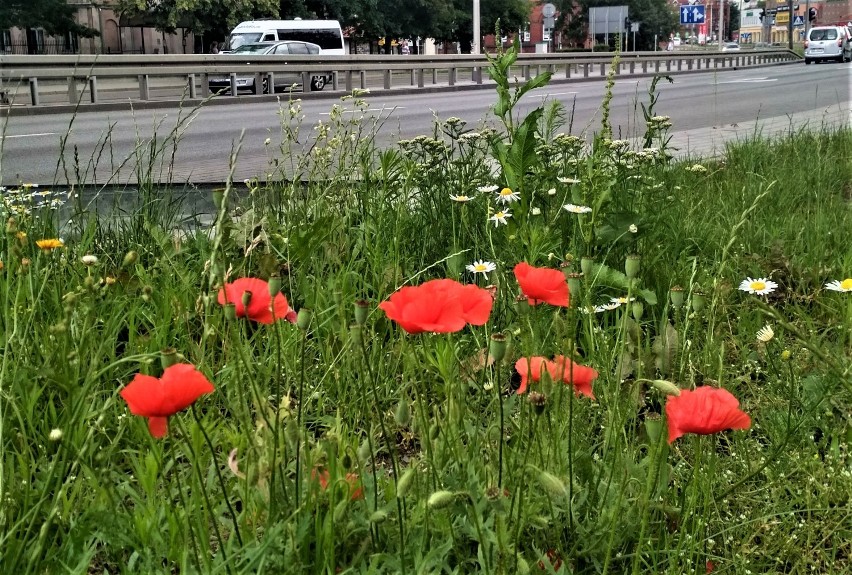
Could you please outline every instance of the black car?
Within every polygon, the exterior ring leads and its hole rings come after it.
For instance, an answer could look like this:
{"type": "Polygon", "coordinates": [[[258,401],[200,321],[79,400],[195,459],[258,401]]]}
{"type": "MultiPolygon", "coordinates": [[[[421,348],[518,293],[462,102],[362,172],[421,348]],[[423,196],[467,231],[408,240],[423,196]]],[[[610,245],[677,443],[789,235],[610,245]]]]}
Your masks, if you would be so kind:
{"type": "MultiPolygon", "coordinates": [[[[233,51],[222,55],[227,56],[268,55],[317,55],[321,53],[321,49],[319,45],[307,42],[297,41],[280,41],[278,42],[268,42],[244,44],[233,51]]],[[[285,90],[302,83],[302,77],[300,73],[274,73],[274,90],[285,90]]],[[[212,76],[207,79],[210,91],[216,93],[229,93],[231,85],[229,76],[216,77],[212,76]]],[[[258,93],[258,88],[255,84],[255,76],[237,76],[237,91],[247,91],[254,94],[258,93]]],[[[331,73],[311,77],[311,89],[317,91],[322,90],[331,79],[331,73]]],[[[262,93],[268,93],[269,89],[266,78],[263,78],[262,93]]]]}

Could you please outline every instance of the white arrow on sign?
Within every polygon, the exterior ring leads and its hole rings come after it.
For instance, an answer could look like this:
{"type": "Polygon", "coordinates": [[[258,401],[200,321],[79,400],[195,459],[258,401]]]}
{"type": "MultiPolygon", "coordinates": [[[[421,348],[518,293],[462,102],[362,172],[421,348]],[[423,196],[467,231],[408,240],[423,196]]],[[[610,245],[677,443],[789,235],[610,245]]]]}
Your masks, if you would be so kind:
{"type": "Polygon", "coordinates": [[[694,8],[693,11],[693,20],[698,21],[703,20],[705,15],[696,8],[694,8]]]}

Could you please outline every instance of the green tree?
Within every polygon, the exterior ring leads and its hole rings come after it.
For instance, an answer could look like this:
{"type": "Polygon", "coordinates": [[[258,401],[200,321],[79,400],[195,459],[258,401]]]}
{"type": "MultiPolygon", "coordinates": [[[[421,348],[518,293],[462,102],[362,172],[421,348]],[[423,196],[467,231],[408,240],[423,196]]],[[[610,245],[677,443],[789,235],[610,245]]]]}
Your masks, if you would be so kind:
{"type": "MultiPolygon", "coordinates": [[[[665,0],[552,0],[560,13],[556,25],[557,29],[563,31],[563,40],[567,39],[570,44],[583,45],[588,33],[589,15],[589,8],[596,7],[627,5],[631,21],[640,23],[639,30],[636,35],[636,46],[638,50],[653,50],[655,36],[659,39],[664,39],[679,28],[679,17],[677,12],[673,10],[665,0]]],[[[630,47],[633,47],[633,36],[631,32],[630,37],[630,47]]],[[[615,37],[610,35],[611,41],[615,42],[615,37]]]]}
{"type": "Polygon", "coordinates": [[[236,24],[242,21],[262,17],[277,17],[279,9],[278,0],[119,0],[117,9],[123,15],[142,17],[158,30],[173,32],[180,27],[197,34],[207,34],[214,38],[224,38],[236,24]]]}
{"type": "Polygon", "coordinates": [[[93,37],[99,35],[98,31],[78,23],[74,19],[77,10],[75,6],[68,5],[65,0],[2,0],[2,7],[0,7],[0,29],[5,29],[13,27],[28,28],[43,28],[49,35],[62,35],[68,33],[75,33],[84,37],[93,37]]]}

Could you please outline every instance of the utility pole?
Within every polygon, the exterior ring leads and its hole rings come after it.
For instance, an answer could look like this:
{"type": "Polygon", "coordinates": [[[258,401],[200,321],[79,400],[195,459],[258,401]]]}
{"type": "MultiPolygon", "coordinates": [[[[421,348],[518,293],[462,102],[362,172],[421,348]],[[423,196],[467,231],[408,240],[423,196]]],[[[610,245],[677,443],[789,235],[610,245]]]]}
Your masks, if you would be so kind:
{"type": "Polygon", "coordinates": [[[724,43],[723,39],[724,35],[725,7],[724,0],[719,0],[719,27],[719,37],[718,42],[720,52],[723,47],[724,43]]]}
{"type": "Polygon", "coordinates": [[[480,42],[481,44],[480,15],[480,0],[473,0],[473,39],[471,52],[473,54],[477,54],[481,53],[481,49],[480,42]]]}
{"type": "Polygon", "coordinates": [[[788,47],[791,51],[793,48],[793,21],[794,17],[793,10],[793,0],[788,0],[787,4],[788,4],[789,21],[788,24],[788,47]]]}

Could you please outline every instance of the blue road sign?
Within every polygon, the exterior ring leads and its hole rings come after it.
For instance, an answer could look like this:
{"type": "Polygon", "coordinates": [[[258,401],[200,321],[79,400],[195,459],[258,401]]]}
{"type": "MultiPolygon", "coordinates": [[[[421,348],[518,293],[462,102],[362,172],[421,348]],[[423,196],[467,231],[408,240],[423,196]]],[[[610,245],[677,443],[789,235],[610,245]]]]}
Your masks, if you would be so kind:
{"type": "Polygon", "coordinates": [[[795,27],[800,27],[804,26],[804,20],[802,15],[796,15],[794,16],[793,25],[795,27]]]}
{"type": "Polygon", "coordinates": [[[701,24],[705,23],[705,5],[685,5],[680,7],[680,24],[701,24]]]}

